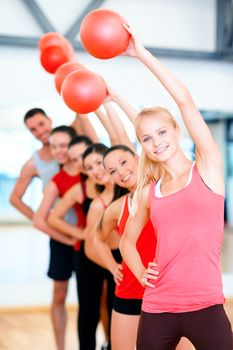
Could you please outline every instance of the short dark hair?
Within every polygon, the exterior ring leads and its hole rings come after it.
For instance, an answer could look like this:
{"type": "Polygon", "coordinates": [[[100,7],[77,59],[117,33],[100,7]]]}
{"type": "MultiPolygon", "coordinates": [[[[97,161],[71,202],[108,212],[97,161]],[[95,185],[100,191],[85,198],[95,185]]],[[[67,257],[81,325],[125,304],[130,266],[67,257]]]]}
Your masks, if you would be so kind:
{"type": "Polygon", "coordinates": [[[71,140],[77,136],[76,130],[73,127],[69,126],[63,125],[52,129],[51,134],[52,135],[59,132],[68,134],[70,136],[71,140]]]}
{"type": "Polygon", "coordinates": [[[39,113],[46,117],[47,119],[48,117],[43,109],[39,108],[34,108],[29,110],[25,113],[24,118],[24,122],[25,124],[27,120],[31,118],[36,114],[39,113]]]}
{"type": "Polygon", "coordinates": [[[72,139],[69,144],[68,147],[69,148],[74,145],[78,144],[83,143],[88,146],[89,146],[93,144],[92,140],[88,137],[84,135],[79,135],[81,136],[77,136],[73,138],[72,139]]]}

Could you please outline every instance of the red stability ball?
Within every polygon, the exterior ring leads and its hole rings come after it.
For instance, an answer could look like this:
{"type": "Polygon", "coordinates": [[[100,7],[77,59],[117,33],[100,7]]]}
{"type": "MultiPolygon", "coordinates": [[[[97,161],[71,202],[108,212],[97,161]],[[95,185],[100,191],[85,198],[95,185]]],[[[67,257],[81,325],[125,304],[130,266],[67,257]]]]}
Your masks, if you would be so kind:
{"type": "Polygon", "coordinates": [[[59,67],[63,64],[67,62],[71,59],[71,57],[70,53],[66,51],[63,47],[55,46],[50,46],[52,47],[48,47],[41,52],[40,56],[40,60],[41,64],[46,71],[53,74],[57,69],[59,67]]]}
{"type": "Polygon", "coordinates": [[[80,35],[81,41],[83,45],[88,52],[95,57],[102,59],[107,59],[112,58],[120,54],[125,51],[129,44],[130,35],[125,29],[122,24],[126,21],[116,12],[106,9],[99,9],[91,12],[84,18],[81,24],[80,31],[80,35]]]}
{"type": "Polygon", "coordinates": [[[74,71],[82,69],[82,70],[86,68],[77,62],[72,61],[61,65],[56,71],[55,74],[55,85],[57,90],[60,95],[61,91],[61,87],[63,82],[67,75],[74,71]]]}
{"type": "Polygon", "coordinates": [[[69,52],[70,55],[74,56],[74,51],[72,46],[68,40],[58,32],[47,32],[42,36],[38,42],[38,48],[42,51],[48,48],[48,47],[55,46],[63,48],[65,51],[69,52]]]}
{"type": "Polygon", "coordinates": [[[105,83],[103,79],[98,75],[94,73],[87,70],[79,70],[71,73],[67,76],[63,82],[61,90],[63,98],[67,106],[75,112],[83,114],[95,111],[103,102],[107,94],[105,83]]]}
{"type": "Polygon", "coordinates": [[[38,48],[42,51],[47,48],[53,46],[62,46],[67,47],[67,41],[60,33],[56,32],[47,32],[42,36],[38,42],[38,48]]]}

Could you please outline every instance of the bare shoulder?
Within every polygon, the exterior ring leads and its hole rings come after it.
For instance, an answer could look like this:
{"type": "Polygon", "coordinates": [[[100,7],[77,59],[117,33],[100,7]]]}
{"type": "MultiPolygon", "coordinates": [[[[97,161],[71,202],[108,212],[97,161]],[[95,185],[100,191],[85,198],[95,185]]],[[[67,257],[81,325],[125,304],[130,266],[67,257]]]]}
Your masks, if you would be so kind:
{"type": "Polygon", "coordinates": [[[74,194],[72,195],[80,195],[78,194],[82,193],[82,188],[81,183],[78,183],[76,184],[70,188],[69,192],[74,194]]]}
{"type": "Polygon", "coordinates": [[[114,211],[116,213],[116,217],[118,217],[120,213],[121,209],[127,195],[125,195],[121,197],[111,203],[108,208],[110,211],[114,211]]]}
{"type": "Polygon", "coordinates": [[[101,211],[101,210],[104,211],[104,208],[103,203],[99,197],[97,197],[91,202],[90,209],[90,210],[101,211]]]}
{"type": "Polygon", "coordinates": [[[39,175],[34,161],[33,158],[30,158],[23,166],[21,170],[20,176],[24,175],[30,176],[32,177],[37,176],[39,175]]]}
{"type": "Polygon", "coordinates": [[[151,184],[149,184],[144,187],[143,188],[140,195],[140,201],[139,199],[140,203],[146,204],[144,205],[148,208],[149,208],[149,204],[150,200],[149,202],[150,192],[151,184]]]}
{"type": "Polygon", "coordinates": [[[120,217],[123,204],[126,197],[126,195],[124,195],[111,203],[105,211],[104,216],[105,220],[114,220],[118,221],[119,217],[120,217]]]}

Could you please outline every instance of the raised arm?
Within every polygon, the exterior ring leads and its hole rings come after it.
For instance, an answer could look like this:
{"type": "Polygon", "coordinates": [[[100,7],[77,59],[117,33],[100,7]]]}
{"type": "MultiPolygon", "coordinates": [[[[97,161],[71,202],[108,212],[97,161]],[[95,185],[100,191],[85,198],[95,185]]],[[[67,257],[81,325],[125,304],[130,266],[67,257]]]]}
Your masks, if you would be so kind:
{"type": "Polygon", "coordinates": [[[107,132],[109,136],[111,144],[112,145],[118,144],[119,142],[117,134],[115,130],[112,125],[112,124],[107,115],[107,114],[102,111],[101,108],[98,108],[95,112],[96,115],[103,126],[107,132]]]}
{"type": "Polygon", "coordinates": [[[127,134],[126,129],[121,119],[118,114],[114,108],[112,104],[112,102],[107,102],[103,104],[107,114],[107,116],[111,124],[113,130],[115,130],[117,137],[117,143],[115,144],[124,144],[128,146],[130,148],[134,150],[134,147],[132,143],[127,134]]]}
{"type": "Polygon", "coordinates": [[[88,114],[76,114],[76,117],[71,126],[75,128],[76,132],[80,135],[85,135],[89,137],[91,139],[93,143],[95,143],[99,142],[99,139],[97,134],[92,124],[89,119],[88,114]]]}
{"type": "Polygon", "coordinates": [[[112,101],[114,101],[124,112],[130,121],[134,124],[139,111],[131,104],[128,101],[125,97],[114,90],[108,86],[107,89],[108,89],[108,93],[111,97],[112,101]]]}
{"type": "Polygon", "coordinates": [[[48,224],[55,229],[60,231],[63,235],[67,236],[67,235],[77,239],[84,239],[85,237],[83,230],[74,225],[71,224],[65,220],[65,216],[68,211],[77,203],[82,203],[84,198],[83,197],[82,185],[79,182],[78,184],[69,189],[61,199],[50,213],[47,219],[48,224]]]}
{"type": "Polygon", "coordinates": [[[12,193],[10,197],[10,203],[18,210],[23,214],[29,219],[32,220],[33,218],[34,212],[22,199],[22,198],[31,182],[34,177],[39,175],[38,174],[33,160],[32,158],[26,162],[24,166],[23,166],[18,179],[17,180],[12,193]]]}
{"type": "Polygon", "coordinates": [[[53,181],[50,181],[46,187],[45,190],[43,199],[40,206],[38,210],[34,215],[33,220],[33,225],[38,229],[50,236],[52,238],[62,243],[69,245],[74,245],[75,241],[72,237],[66,236],[63,235],[60,231],[53,228],[48,225],[46,221],[51,209],[53,206],[57,197],[58,197],[58,190],[56,186],[53,181]]]}
{"type": "Polygon", "coordinates": [[[125,53],[126,54],[137,57],[142,63],[146,65],[172,97],[180,110],[183,120],[196,147],[196,159],[198,168],[205,183],[214,191],[220,194],[224,192],[221,155],[218,147],[207,125],[198,110],[192,98],[190,93],[184,84],[180,82],[170,70],[149,52],[144,47],[132,29],[128,25],[124,25],[131,35],[131,38],[129,46],[125,53]]]}

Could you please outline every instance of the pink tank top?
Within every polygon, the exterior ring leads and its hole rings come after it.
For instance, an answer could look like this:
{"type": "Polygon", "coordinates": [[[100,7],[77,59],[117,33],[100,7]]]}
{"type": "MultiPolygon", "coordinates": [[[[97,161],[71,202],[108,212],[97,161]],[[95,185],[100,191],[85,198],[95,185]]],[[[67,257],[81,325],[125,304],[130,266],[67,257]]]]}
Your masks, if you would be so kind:
{"type": "Polygon", "coordinates": [[[158,265],[159,277],[155,282],[150,281],[155,284],[155,288],[147,287],[144,295],[142,309],[144,311],[153,313],[168,312],[186,312],[198,310],[214,305],[224,303],[224,298],[222,290],[222,282],[219,259],[223,234],[224,214],[224,197],[213,192],[204,184],[195,165],[193,169],[192,177],[190,183],[184,188],[173,194],[162,197],[156,197],[155,190],[155,183],[151,183],[150,194],[150,204],[151,210],[150,215],[152,223],[157,230],[157,247],[155,260],[158,265]]]}

